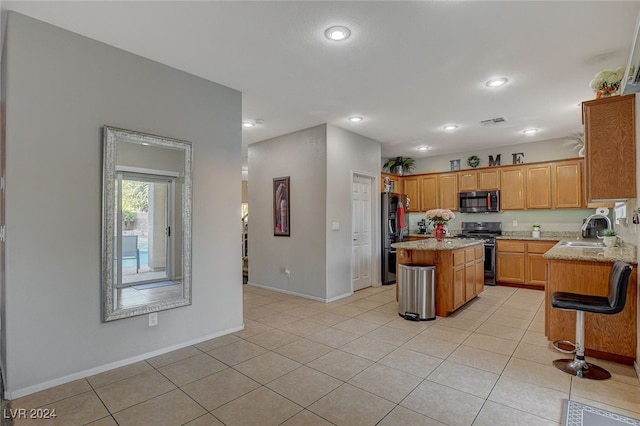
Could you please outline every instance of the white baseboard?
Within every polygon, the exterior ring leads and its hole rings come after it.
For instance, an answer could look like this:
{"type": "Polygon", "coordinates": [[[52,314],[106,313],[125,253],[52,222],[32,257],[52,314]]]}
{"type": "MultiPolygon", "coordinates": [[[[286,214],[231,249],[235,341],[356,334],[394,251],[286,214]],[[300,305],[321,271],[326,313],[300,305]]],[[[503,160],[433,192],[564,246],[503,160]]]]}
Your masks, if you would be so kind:
{"type": "Polygon", "coordinates": [[[296,292],[267,286],[250,282],[245,285],[248,285],[259,288],[276,292],[295,296],[321,302],[329,302],[326,299],[296,292]]]}
{"type": "Polygon", "coordinates": [[[244,323],[242,326],[233,328],[185,342],[163,348],[142,354],[89,369],[58,378],[34,385],[12,391],[8,391],[4,394],[6,399],[12,400],[44,390],[67,383],[131,364],[186,347],[194,345],[211,339],[239,331],[244,329],[244,323]]]}

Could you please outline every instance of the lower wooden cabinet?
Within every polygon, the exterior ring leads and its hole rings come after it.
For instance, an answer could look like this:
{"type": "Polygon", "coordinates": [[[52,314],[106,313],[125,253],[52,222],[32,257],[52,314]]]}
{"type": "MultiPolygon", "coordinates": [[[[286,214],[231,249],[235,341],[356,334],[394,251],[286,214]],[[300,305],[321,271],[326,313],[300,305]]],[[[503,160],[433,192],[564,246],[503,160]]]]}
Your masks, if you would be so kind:
{"type": "Polygon", "coordinates": [[[546,261],[543,257],[543,254],[554,246],[557,242],[551,241],[512,240],[497,240],[496,248],[497,280],[498,282],[530,285],[544,288],[547,280],[546,275],[546,261]]]}
{"type": "MultiPolygon", "coordinates": [[[[563,260],[548,260],[549,277],[545,292],[545,333],[549,341],[562,340],[575,341],[576,312],[568,311],[553,308],[550,303],[550,299],[553,292],[560,291],[600,296],[606,296],[608,292],[609,275],[613,263],[563,260]]],[[[585,313],[585,321],[584,325],[586,354],[629,364],[635,362],[637,351],[637,312],[638,306],[637,291],[637,267],[634,265],[628,287],[625,307],[620,313],[612,315],[585,313]]]]}

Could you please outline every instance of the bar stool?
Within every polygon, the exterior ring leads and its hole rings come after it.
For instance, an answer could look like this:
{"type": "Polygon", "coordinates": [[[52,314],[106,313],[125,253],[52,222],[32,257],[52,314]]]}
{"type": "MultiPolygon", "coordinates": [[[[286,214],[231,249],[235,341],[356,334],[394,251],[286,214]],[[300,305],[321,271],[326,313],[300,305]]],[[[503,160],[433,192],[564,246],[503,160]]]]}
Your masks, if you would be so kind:
{"type": "Polygon", "coordinates": [[[621,312],[624,308],[626,301],[627,289],[632,269],[631,265],[617,260],[612,267],[609,277],[609,290],[607,296],[599,296],[562,292],[554,292],[551,296],[551,304],[553,308],[576,311],[576,343],[560,340],[553,342],[553,346],[561,352],[570,353],[575,353],[574,359],[560,359],[553,361],[555,367],[567,373],[577,377],[598,380],[610,379],[611,374],[603,368],[585,361],[584,350],[584,312],[611,315],[621,312]],[[558,347],[559,343],[569,344],[576,349],[570,351],[563,350],[558,347]]]}

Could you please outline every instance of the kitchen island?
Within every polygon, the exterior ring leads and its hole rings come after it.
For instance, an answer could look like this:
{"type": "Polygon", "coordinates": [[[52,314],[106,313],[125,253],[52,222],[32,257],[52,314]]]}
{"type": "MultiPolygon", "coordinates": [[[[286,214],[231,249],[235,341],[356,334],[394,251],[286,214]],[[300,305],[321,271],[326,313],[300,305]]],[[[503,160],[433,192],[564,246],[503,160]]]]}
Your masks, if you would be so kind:
{"type": "Polygon", "coordinates": [[[614,262],[619,260],[631,264],[633,268],[627,291],[626,305],[623,311],[614,315],[608,315],[585,313],[585,346],[587,355],[629,364],[633,363],[636,355],[637,333],[637,278],[636,247],[624,242],[621,247],[603,248],[586,248],[568,247],[561,241],[542,256],[548,261],[548,280],[545,291],[545,333],[549,341],[562,340],[575,341],[575,312],[555,309],[550,304],[551,294],[558,291],[604,296],[608,294],[609,273],[614,262]]]}
{"type": "MultiPolygon", "coordinates": [[[[397,249],[397,265],[435,265],[435,308],[437,316],[446,317],[482,292],[484,288],[484,249],[483,240],[458,238],[448,238],[443,242],[438,242],[433,238],[423,240],[395,243],[391,246],[397,249]]],[[[398,299],[398,291],[396,283],[396,299],[398,299]]]]}

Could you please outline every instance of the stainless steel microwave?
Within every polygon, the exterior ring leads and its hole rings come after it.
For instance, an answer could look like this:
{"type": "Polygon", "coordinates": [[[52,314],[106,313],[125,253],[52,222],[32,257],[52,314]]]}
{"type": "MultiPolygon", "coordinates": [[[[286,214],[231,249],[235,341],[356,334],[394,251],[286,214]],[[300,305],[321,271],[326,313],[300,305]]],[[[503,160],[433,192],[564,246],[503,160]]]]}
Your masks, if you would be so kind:
{"type": "Polygon", "coordinates": [[[500,211],[500,190],[491,190],[489,191],[477,191],[459,192],[459,211],[463,213],[475,213],[498,212],[500,211]]]}

